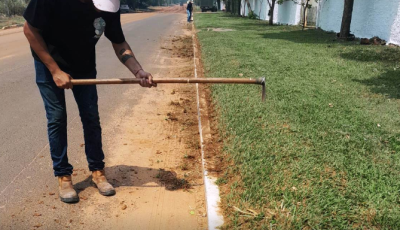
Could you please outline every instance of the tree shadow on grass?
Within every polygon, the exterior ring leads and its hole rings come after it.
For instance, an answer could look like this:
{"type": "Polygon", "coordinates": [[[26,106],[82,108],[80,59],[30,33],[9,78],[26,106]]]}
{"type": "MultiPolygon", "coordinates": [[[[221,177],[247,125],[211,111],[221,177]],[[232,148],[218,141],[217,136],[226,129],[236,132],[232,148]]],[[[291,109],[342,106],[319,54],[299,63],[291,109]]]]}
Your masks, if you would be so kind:
{"type": "MultiPolygon", "coordinates": [[[[164,187],[168,190],[172,191],[182,189],[186,189],[190,188],[189,182],[182,178],[178,178],[176,172],[172,171],[168,171],[161,169],[158,170],[151,168],[135,166],[122,165],[118,165],[105,168],[106,174],[108,181],[116,188],[123,186],[140,187],[164,187]]],[[[84,180],[77,183],[74,186],[78,193],[84,190],[89,187],[93,187],[95,185],[91,182],[93,177],[89,176],[84,180]]]]}
{"type": "Polygon", "coordinates": [[[350,45],[355,45],[357,42],[342,42],[336,39],[336,33],[327,32],[317,29],[313,29],[301,30],[300,27],[286,26],[276,26],[276,32],[270,31],[267,33],[260,33],[260,37],[261,36],[266,39],[277,40],[284,40],[296,43],[317,44],[340,44],[345,46],[350,45]]]}
{"type": "Polygon", "coordinates": [[[366,62],[381,62],[384,64],[391,64],[399,63],[400,65],[400,48],[369,46],[365,46],[365,48],[363,49],[355,50],[348,52],[344,52],[340,54],[342,58],[352,60],[366,62]]]}
{"type": "Polygon", "coordinates": [[[215,22],[211,21],[207,23],[203,22],[202,23],[201,25],[197,25],[197,29],[199,29],[202,31],[206,30],[206,28],[227,28],[232,29],[238,31],[254,30],[258,31],[262,30],[266,30],[274,28],[273,26],[269,26],[267,25],[268,21],[257,20],[253,20],[228,14],[214,14],[209,17],[213,17],[221,23],[215,24],[215,22]]]}
{"type": "Polygon", "coordinates": [[[385,68],[386,72],[377,77],[373,77],[368,79],[358,80],[360,79],[353,79],[353,81],[361,83],[368,86],[373,93],[380,94],[390,98],[396,99],[400,99],[400,49],[391,47],[368,46],[362,49],[353,50],[348,52],[343,52],[339,55],[345,59],[359,62],[363,62],[378,63],[381,68],[385,68]]]}
{"type": "Polygon", "coordinates": [[[377,94],[381,94],[390,98],[395,99],[400,99],[400,71],[391,70],[381,75],[381,76],[363,80],[353,79],[353,81],[366,85],[370,88],[370,91],[377,94]]]}

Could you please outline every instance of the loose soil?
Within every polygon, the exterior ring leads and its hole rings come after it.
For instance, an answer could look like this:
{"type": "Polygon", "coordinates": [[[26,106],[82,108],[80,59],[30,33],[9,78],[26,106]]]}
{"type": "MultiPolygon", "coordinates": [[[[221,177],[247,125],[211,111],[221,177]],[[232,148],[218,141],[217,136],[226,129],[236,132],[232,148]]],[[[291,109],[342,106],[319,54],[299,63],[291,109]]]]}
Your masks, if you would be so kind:
{"type": "MultiPolygon", "coordinates": [[[[108,163],[107,173],[117,188],[117,196],[113,197],[113,201],[95,193],[94,188],[89,188],[81,193],[85,198],[91,196],[91,202],[104,208],[100,210],[94,205],[87,205],[84,210],[86,222],[94,222],[93,217],[103,213],[110,219],[106,222],[113,228],[124,229],[134,226],[138,229],[207,229],[205,204],[197,121],[197,112],[194,85],[184,84],[164,84],[153,90],[152,97],[144,97],[136,107],[131,115],[121,128],[124,132],[112,148],[113,152],[118,153],[111,157],[108,163]]],[[[193,77],[192,52],[192,41],[190,36],[183,35],[170,38],[164,40],[158,57],[159,73],[153,73],[155,77],[193,77]]]]}

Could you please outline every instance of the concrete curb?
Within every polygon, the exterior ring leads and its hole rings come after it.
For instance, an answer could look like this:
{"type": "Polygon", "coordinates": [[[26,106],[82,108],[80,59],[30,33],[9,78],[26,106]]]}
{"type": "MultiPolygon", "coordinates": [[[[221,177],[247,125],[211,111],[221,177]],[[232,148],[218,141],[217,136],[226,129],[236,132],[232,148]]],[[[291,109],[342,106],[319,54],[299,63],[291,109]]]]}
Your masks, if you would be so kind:
{"type": "MultiPolygon", "coordinates": [[[[200,100],[199,86],[196,83],[196,93],[197,103],[198,121],[201,151],[202,161],[203,178],[205,190],[206,208],[207,212],[208,228],[210,230],[215,230],[222,226],[224,222],[222,214],[222,211],[220,211],[219,203],[220,203],[219,189],[218,185],[215,184],[216,178],[208,174],[206,167],[206,163],[204,151],[204,147],[205,145],[203,135],[203,130],[205,129],[210,130],[210,125],[208,121],[204,128],[202,125],[201,108],[201,104],[204,104],[200,100]]],[[[194,69],[194,74],[197,79],[197,67],[196,60],[198,60],[196,57],[196,52],[197,48],[195,42],[195,34],[194,23],[192,26],[193,55],[194,69]]]]}

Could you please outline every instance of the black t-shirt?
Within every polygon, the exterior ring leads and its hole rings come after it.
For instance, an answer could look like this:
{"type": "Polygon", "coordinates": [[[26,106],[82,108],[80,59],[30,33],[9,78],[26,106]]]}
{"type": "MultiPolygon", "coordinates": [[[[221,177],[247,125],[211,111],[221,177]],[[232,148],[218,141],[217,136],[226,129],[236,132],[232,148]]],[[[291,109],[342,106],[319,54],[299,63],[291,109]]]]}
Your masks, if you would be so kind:
{"type": "MultiPolygon", "coordinates": [[[[125,41],[124,35],[121,26],[120,17],[120,13],[96,12],[92,4],[83,3],[79,0],[31,0],[23,16],[29,24],[34,27],[41,30],[42,35],[51,55],[62,70],[78,73],[87,73],[92,71],[96,68],[95,57],[95,46],[104,31],[106,37],[113,43],[119,44],[125,41]]],[[[33,57],[40,62],[40,59],[32,49],[33,57]]]]}
{"type": "Polygon", "coordinates": [[[191,13],[193,9],[192,3],[190,1],[187,5],[187,11],[188,9],[191,13]]]}

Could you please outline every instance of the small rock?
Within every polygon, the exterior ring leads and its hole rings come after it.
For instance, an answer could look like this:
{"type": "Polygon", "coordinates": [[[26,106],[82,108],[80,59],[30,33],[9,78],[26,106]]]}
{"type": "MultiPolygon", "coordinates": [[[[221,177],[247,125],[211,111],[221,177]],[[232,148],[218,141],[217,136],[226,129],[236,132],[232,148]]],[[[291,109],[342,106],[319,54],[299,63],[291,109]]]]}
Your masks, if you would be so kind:
{"type": "Polygon", "coordinates": [[[243,75],[243,73],[239,73],[239,76],[242,77],[243,75]]]}
{"type": "Polygon", "coordinates": [[[38,213],[34,213],[33,216],[42,216],[42,214],[38,213]]]}
{"type": "Polygon", "coordinates": [[[125,204],[121,206],[122,211],[123,210],[126,210],[127,208],[127,204],[126,206],[125,204]]]}
{"type": "Polygon", "coordinates": [[[331,103],[329,103],[329,107],[331,107],[332,109],[333,105],[332,103],[331,103]]]}
{"type": "Polygon", "coordinates": [[[55,193],[53,192],[49,192],[49,195],[55,195],[55,193]]]}
{"type": "Polygon", "coordinates": [[[41,224],[39,223],[35,225],[32,227],[38,228],[44,225],[41,224]]]}

